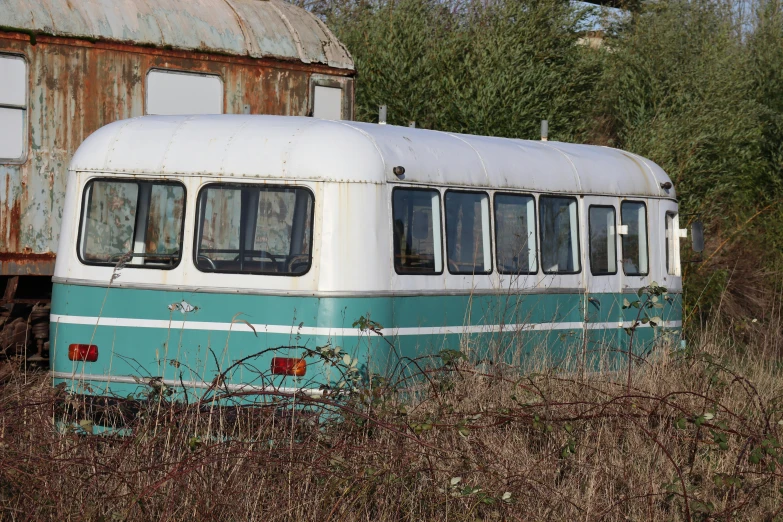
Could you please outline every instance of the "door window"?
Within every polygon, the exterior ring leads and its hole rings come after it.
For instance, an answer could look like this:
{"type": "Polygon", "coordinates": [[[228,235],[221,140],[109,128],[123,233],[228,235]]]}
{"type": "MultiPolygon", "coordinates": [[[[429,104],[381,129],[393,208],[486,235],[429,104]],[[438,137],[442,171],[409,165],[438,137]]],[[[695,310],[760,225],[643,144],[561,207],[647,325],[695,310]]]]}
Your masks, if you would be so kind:
{"type": "Polygon", "coordinates": [[[612,275],[617,273],[616,236],[616,227],[615,206],[596,206],[589,207],[589,228],[590,266],[592,275],[612,275]]]}

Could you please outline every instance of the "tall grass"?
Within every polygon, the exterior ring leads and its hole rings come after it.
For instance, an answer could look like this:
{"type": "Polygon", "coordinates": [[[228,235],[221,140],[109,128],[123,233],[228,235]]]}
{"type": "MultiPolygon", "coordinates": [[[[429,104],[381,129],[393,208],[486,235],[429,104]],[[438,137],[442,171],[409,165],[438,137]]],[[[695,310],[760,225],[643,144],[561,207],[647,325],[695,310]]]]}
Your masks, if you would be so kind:
{"type": "Polygon", "coordinates": [[[687,350],[663,349],[634,369],[633,386],[628,390],[624,373],[554,370],[535,354],[522,358],[520,366],[499,368],[444,353],[439,365],[424,365],[415,378],[397,382],[374,380],[343,399],[252,392],[214,393],[214,401],[174,402],[157,387],[147,388],[147,401],[107,407],[104,419],[125,416],[125,432],[102,432],[87,419],[80,399],[52,387],[47,377],[15,371],[0,389],[0,506],[5,520],[540,520],[780,520],[783,509],[783,390],[779,317],[754,331],[753,344],[727,336],[724,330],[709,327],[694,335],[687,350]]]}

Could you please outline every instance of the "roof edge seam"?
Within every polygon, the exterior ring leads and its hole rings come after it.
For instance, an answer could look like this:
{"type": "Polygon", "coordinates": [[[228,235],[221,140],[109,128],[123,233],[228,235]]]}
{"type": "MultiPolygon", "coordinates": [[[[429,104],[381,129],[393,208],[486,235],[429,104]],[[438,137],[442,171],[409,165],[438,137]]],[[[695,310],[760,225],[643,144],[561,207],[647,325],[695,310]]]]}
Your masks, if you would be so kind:
{"type": "Polygon", "coordinates": [[[573,169],[578,188],[578,193],[583,193],[581,181],[581,176],[578,169],[575,164],[569,156],[562,150],[552,144],[547,142],[541,141],[540,143],[544,146],[556,151],[566,158],[569,163],[573,169]]]}
{"type": "Polygon", "coordinates": [[[374,137],[360,128],[350,124],[350,122],[342,121],[338,121],[339,124],[349,128],[358,132],[364,136],[373,146],[378,153],[380,159],[383,166],[383,173],[384,181],[385,183],[386,175],[387,163],[383,153],[377,143],[374,137]]]}
{"type": "Polygon", "coordinates": [[[251,39],[247,29],[243,21],[236,8],[233,4],[231,0],[224,0],[226,4],[233,13],[236,19],[245,41],[245,52],[247,56],[251,56],[251,39]]]}
{"type": "Polygon", "coordinates": [[[470,147],[476,155],[481,163],[485,179],[488,185],[490,180],[486,165],[483,158],[477,149],[471,144],[466,140],[460,137],[456,134],[446,132],[446,134],[464,143],[470,147]]]}
{"type": "Polygon", "coordinates": [[[305,55],[301,42],[300,36],[293,26],[290,21],[276,4],[275,6],[275,1],[269,0],[270,5],[280,17],[293,39],[301,61],[304,63],[312,63],[305,55]]]}

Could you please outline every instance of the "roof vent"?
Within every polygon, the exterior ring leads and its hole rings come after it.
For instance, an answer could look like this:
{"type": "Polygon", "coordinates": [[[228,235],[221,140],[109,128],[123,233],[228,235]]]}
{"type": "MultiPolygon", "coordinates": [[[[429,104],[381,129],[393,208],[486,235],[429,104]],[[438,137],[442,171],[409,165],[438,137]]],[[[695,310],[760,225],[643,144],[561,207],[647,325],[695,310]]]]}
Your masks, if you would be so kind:
{"type": "Polygon", "coordinates": [[[548,141],[548,120],[541,120],[541,141],[548,141]]]}

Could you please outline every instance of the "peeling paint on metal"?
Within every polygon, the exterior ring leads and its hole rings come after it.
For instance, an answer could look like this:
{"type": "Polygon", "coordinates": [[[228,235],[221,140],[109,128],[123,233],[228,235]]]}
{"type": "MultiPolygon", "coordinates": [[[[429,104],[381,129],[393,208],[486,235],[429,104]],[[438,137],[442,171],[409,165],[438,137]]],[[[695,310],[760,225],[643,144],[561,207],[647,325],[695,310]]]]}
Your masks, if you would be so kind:
{"type": "Polygon", "coordinates": [[[186,3],[167,0],[160,3],[160,9],[151,2],[71,1],[73,12],[68,11],[63,0],[0,0],[0,52],[24,56],[28,64],[27,151],[24,160],[0,165],[0,256],[28,256],[0,260],[0,275],[52,275],[63,211],[67,167],[75,150],[94,131],[111,122],[143,115],[147,73],[156,68],[219,75],[224,83],[224,113],[237,114],[308,115],[313,79],[329,78],[343,89],[347,117],[353,114],[353,64],[340,69],[339,43],[311,15],[299,13],[293,5],[278,8],[296,29],[304,55],[303,61],[282,18],[265,2],[253,0],[230,0],[237,13],[230,10],[224,0],[198,0],[186,3]],[[331,44],[319,46],[319,56],[309,54],[310,39],[318,37],[331,44]],[[272,56],[276,43],[290,46],[291,53],[272,56]],[[39,33],[34,43],[30,43],[29,32],[39,33]],[[188,37],[198,41],[189,51],[188,37]],[[20,32],[9,32],[9,27],[20,27],[20,32]],[[229,9],[229,21],[220,18],[229,9]],[[171,14],[186,9],[190,14],[171,14]],[[242,33],[239,19],[250,39],[242,33]],[[223,39],[236,46],[220,44],[223,39]]]}
{"type": "Polygon", "coordinates": [[[330,67],[353,70],[354,65],[350,54],[325,25],[312,14],[283,0],[152,0],[106,0],[70,2],[62,0],[1,0],[0,5],[0,25],[30,33],[110,41],[194,51],[208,51],[255,58],[270,57],[307,63],[321,63],[330,67]]]}

